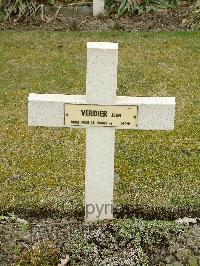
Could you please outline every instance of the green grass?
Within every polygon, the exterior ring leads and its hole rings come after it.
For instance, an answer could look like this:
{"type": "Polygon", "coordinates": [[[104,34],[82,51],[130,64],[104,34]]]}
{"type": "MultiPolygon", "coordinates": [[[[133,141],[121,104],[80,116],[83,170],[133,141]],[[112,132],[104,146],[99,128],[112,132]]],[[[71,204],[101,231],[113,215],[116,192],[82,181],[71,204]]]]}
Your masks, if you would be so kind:
{"type": "Polygon", "coordinates": [[[1,123],[0,140],[1,157],[0,166],[0,207],[5,213],[7,210],[31,212],[39,212],[43,209],[64,212],[83,210],[84,192],[85,143],[85,130],[68,129],[30,128],[27,123],[27,98],[30,92],[46,93],[85,94],[86,58],[86,41],[113,41],[119,43],[118,95],[143,96],[176,96],[176,118],[174,131],[116,131],[115,171],[120,175],[119,181],[115,184],[114,203],[120,206],[126,205],[159,208],[182,208],[199,209],[200,201],[199,136],[200,138],[199,115],[200,91],[200,33],[119,33],[115,32],[107,33],[67,33],[57,32],[53,33],[43,32],[0,32],[0,119],[1,123]]]}

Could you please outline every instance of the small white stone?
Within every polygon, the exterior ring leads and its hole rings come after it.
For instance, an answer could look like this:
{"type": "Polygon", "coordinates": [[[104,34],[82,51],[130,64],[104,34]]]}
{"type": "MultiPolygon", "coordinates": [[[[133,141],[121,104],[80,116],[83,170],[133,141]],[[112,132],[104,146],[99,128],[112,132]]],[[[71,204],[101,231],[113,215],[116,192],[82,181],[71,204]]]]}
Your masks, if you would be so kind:
{"type": "Polygon", "coordinates": [[[28,221],[24,220],[26,219],[16,218],[16,222],[17,222],[21,224],[28,224],[28,221]]]}
{"type": "Polygon", "coordinates": [[[68,255],[65,255],[67,256],[63,259],[61,259],[61,263],[58,264],[58,266],[66,266],[68,264],[69,260],[70,259],[68,255]]]}
{"type": "Polygon", "coordinates": [[[183,224],[188,225],[197,224],[198,220],[199,219],[195,218],[183,217],[185,218],[180,218],[175,220],[175,222],[179,224],[183,224]]]}

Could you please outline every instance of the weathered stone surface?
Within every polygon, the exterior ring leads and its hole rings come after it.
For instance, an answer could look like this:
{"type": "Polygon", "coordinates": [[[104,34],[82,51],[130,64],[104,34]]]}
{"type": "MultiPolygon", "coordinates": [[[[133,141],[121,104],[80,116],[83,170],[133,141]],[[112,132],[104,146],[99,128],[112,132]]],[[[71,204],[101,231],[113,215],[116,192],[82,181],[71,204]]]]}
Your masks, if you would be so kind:
{"type": "MultiPolygon", "coordinates": [[[[82,6],[77,6],[65,7],[61,7],[58,14],[61,14],[66,17],[76,17],[87,16],[92,15],[93,9],[92,10],[92,5],[84,5],[82,6]]],[[[48,15],[52,16],[55,15],[58,9],[57,7],[45,7],[44,10],[45,15],[50,16],[48,15]]]]}

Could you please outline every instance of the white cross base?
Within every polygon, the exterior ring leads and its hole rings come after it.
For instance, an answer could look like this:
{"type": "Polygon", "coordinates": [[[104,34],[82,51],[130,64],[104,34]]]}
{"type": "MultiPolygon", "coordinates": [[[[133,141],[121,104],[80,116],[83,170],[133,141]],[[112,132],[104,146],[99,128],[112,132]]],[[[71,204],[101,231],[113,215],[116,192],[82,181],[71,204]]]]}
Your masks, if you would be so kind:
{"type": "MultiPolygon", "coordinates": [[[[86,91],[86,95],[37,94],[30,93],[28,100],[28,126],[62,127],[76,127],[78,126],[73,126],[65,125],[64,116],[64,107],[66,103],[75,105],[80,104],[113,105],[137,106],[138,110],[137,123],[136,130],[171,130],[174,128],[175,106],[175,97],[132,97],[120,96],[116,97],[117,81],[118,49],[118,44],[114,43],[100,43],[87,43],[87,68],[86,91]]],[[[93,221],[113,218],[113,210],[112,212],[113,200],[114,168],[115,132],[115,127],[98,127],[86,126],[87,133],[86,138],[86,165],[85,188],[85,217],[86,221],[93,221]]]]}

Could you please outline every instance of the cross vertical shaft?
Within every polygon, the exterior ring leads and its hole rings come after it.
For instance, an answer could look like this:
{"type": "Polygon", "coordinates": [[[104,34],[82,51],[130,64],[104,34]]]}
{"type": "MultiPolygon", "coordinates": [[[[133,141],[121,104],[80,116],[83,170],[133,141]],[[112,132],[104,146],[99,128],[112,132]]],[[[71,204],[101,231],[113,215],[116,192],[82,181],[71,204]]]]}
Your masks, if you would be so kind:
{"type": "MultiPolygon", "coordinates": [[[[114,128],[103,127],[99,128],[91,127],[86,129],[86,164],[85,197],[85,205],[86,221],[92,221],[100,219],[111,219],[113,216],[112,212],[113,194],[114,168],[115,131],[114,128]]],[[[95,104],[104,105],[115,104],[116,100],[117,78],[118,52],[118,44],[112,43],[88,43],[87,48],[87,68],[86,91],[86,99],[88,104],[95,104]]]]}

